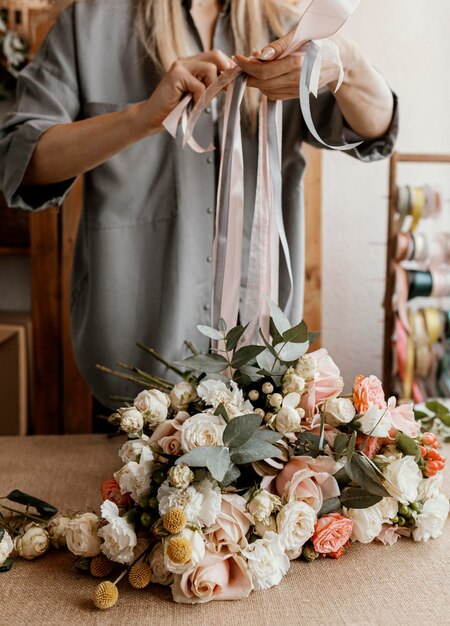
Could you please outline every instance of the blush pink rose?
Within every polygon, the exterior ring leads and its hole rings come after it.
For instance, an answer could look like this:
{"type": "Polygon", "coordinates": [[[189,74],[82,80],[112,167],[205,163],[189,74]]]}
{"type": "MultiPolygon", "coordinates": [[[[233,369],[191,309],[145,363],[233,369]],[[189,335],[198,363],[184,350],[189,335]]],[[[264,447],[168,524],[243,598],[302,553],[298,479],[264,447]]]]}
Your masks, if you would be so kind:
{"type": "Polygon", "coordinates": [[[238,600],[248,597],[252,590],[252,578],[244,558],[226,550],[217,553],[206,551],[204,559],[195,567],[180,575],[175,575],[174,581],[171,586],[174,602],[191,604],[204,603],[214,600],[238,600]]]}
{"type": "Polygon", "coordinates": [[[237,551],[247,545],[246,535],[253,521],[252,517],[246,510],[246,501],[243,497],[236,494],[223,494],[222,498],[221,511],[218,516],[214,525],[204,531],[209,541],[214,545],[216,550],[226,545],[230,551],[237,551]]]}
{"type": "Polygon", "coordinates": [[[121,494],[120,486],[115,479],[109,479],[102,482],[100,489],[103,501],[108,500],[112,501],[119,507],[128,505],[132,503],[132,499],[130,493],[121,494]]]}
{"type": "MultiPolygon", "coordinates": [[[[318,406],[321,406],[326,399],[336,397],[341,393],[344,387],[344,382],[339,369],[325,349],[322,348],[309,354],[312,357],[318,362],[318,369],[313,380],[307,382],[306,387],[306,392],[302,396],[301,406],[306,411],[307,419],[313,420],[317,413],[318,406]]],[[[311,427],[317,425],[315,420],[311,427]]]]}
{"type": "Polygon", "coordinates": [[[340,496],[340,490],[337,482],[332,474],[336,473],[340,467],[331,457],[321,456],[314,458],[305,456],[303,457],[292,457],[276,478],[275,485],[277,494],[281,497],[288,499],[294,498],[300,501],[304,501],[312,507],[316,513],[320,510],[325,499],[340,496]]]}
{"type": "Polygon", "coordinates": [[[371,407],[375,406],[381,409],[385,409],[387,405],[381,381],[376,376],[372,375],[368,377],[364,377],[363,375],[358,375],[355,380],[353,391],[353,400],[356,410],[361,414],[366,413],[371,407]]]}
{"type": "Polygon", "coordinates": [[[388,401],[388,407],[393,424],[396,430],[400,430],[404,434],[413,438],[417,436],[420,432],[420,423],[414,419],[414,414],[413,405],[409,403],[401,404],[396,406],[396,397],[391,397],[388,401]]]}
{"type": "MultiPolygon", "coordinates": [[[[189,414],[184,411],[180,411],[175,418],[161,423],[156,428],[150,438],[150,445],[158,450],[159,449],[166,454],[179,455],[182,453],[181,444],[181,427],[185,420],[189,418],[189,414]]],[[[164,462],[168,460],[163,457],[158,457],[158,462],[164,462]]]]}
{"type": "Polygon", "coordinates": [[[312,540],[315,551],[324,554],[330,554],[338,552],[349,540],[353,529],[353,521],[337,513],[322,516],[316,523],[315,530],[312,540]]]}
{"type": "Polygon", "coordinates": [[[383,524],[382,529],[375,539],[386,545],[390,546],[396,543],[400,536],[410,537],[412,532],[411,528],[398,527],[397,525],[389,524],[383,524]]]}

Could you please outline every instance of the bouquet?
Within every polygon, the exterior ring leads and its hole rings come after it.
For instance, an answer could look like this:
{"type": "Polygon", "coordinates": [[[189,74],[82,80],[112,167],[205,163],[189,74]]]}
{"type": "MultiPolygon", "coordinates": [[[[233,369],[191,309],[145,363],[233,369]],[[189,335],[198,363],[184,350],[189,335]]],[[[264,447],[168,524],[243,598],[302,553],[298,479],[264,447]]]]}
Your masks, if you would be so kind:
{"type": "MultiPolygon", "coordinates": [[[[101,515],[66,513],[53,516],[42,532],[55,547],[66,545],[78,558],[78,566],[89,570],[95,576],[108,576],[115,565],[123,568],[114,581],[100,582],[94,593],[94,604],[101,609],[112,607],[118,599],[117,582],[127,573],[132,586],[142,589],[152,583],[170,586],[175,602],[195,604],[218,600],[235,600],[247,597],[253,590],[264,590],[281,583],[294,559],[311,562],[321,558],[340,558],[351,548],[352,542],[393,544],[402,536],[425,542],[440,535],[449,511],[449,501],[440,491],[444,462],[435,433],[424,432],[411,404],[397,404],[395,398],[386,399],[377,376],[357,376],[351,395],[343,394],[344,384],[338,368],[324,348],[307,353],[311,336],[304,322],[293,327],[278,307],[271,301],[271,339],[261,334],[262,345],[239,345],[246,327],[240,325],[229,330],[221,319],[218,329],[198,326],[215,346],[210,354],[201,354],[192,346],[193,356],[169,367],[183,378],[177,385],[136,370],[140,382],[153,381],[129,404],[108,418],[129,436],[118,452],[124,466],[102,484],[101,515]]],[[[38,531],[34,522],[15,540],[16,548],[26,559],[27,533],[38,531]]],[[[13,543],[5,529],[0,546],[13,543]]]]}

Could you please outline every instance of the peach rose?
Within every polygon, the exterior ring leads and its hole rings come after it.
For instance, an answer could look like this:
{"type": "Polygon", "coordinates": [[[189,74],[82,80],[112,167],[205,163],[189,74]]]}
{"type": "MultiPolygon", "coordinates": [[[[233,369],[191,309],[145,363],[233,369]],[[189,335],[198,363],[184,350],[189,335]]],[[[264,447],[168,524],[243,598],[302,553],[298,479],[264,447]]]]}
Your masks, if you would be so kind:
{"type": "Polygon", "coordinates": [[[191,604],[204,603],[214,600],[237,600],[248,597],[252,590],[252,578],[245,560],[240,556],[225,550],[217,553],[206,551],[205,557],[197,566],[180,575],[175,575],[174,581],[171,586],[174,602],[191,604]]]}
{"type": "Polygon", "coordinates": [[[112,501],[119,507],[128,505],[132,503],[132,499],[130,493],[121,494],[120,486],[115,479],[109,479],[102,482],[100,489],[103,501],[108,500],[112,501]]]}
{"type": "MultiPolygon", "coordinates": [[[[182,453],[181,446],[181,428],[185,420],[189,418],[189,413],[182,411],[177,413],[175,418],[163,422],[157,426],[150,438],[150,446],[158,448],[166,454],[179,455],[182,453]]],[[[163,457],[158,457],[158,462],[165,462],[168,460],[163,457]]]]}
{"type": "Polygon", "coordinates": [[[204,531],[209,541],[214,545],[216,550],[223,546],[227,546],[229,550],[236,551],[247,546],[246,535],[253,521],[252,516],[247,512],[246,508],[247,502],[243,497],[236,494],[222,494],[221,511],[216,519],[214,525],[204,531]]]}
{"type": "Polygon", "coordinates": [[[396,406],[396,397],[391,397],[388,401],[388,406],[392,422],[396,430],[400,430],[404,434],[414,438],[420,433],[420,422],[415,420],[413,406],[411,403],[407,403],[396,406]]]}
{"type": "Polygon", "coordinates": [[[353,521],[337,513],[332,513],[321,517],[316,523],[315,530],[312,540],[315,551],[322,554],[330,554],[337,553],[349,541],[352,531],[353,521]]]}
{"type": "Polygon", "coordinates": [[[364,444],[364,452],[371,460],[378,453],[383,445],[386,441],[385,438],[376,437],[372,437],[367,438],[367,435],[358,435],[356,439],[356,446],[360,449],[364,444]]]}
{"type": "Polygon", "coordinates": [[[375,406],[381,409],[385,409],[387,405],[381,381],[376,376],[372,375],[368,377],[364,377],[363,375],[358,375],[355,380],[353,391],[353,402],[358,413],[363,414],[367,412],[371,407],[375,406]]]}
{"type": "Polygon", "coordinates": [[[294,499],[304,501],[312,507],[316,513],[320,510],[325,499],[341,495],[337,481],[332,474],[336,473],[340,467],[330,456],[320,456],[316,458],[304,456],[302,457],[292,457],[276,478],[275,482],[277,494],[289,500],[294,499]]]}
{"type": "MultiPolygon", "coordinates": [[[[309,354],[312,357],[318,362],[318,370],[315,375],[313,380],[307,382],[306,391],[302,397],[301,407],[305,410],[309,419],[313,419],[317,412],[317,408],[322,405],[326,399],[336,397],[341,393],[344,387],[344,382],[340,374],[339,369],[325,349],[322,348],[309,354]]],[[[314,422],[313,427],[317,424],[314,422]]]]}

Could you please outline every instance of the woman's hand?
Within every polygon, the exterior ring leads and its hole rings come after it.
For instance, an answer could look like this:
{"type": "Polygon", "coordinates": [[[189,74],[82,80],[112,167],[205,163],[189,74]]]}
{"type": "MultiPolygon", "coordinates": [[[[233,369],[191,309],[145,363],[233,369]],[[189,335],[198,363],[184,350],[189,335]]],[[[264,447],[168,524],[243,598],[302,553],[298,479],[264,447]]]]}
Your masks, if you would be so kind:
{"type": "Polygon", "coordinates": [[[162,123],[167,116],[175,107],[186,93],[192,93],[195,102],[199,99],[204,91],[217,77],[220,73],[235,66],[234,62],[222,52],[218,50],[213,50],[190,57],[177,60],[163,78],[149,99],[141,105],[142,116],[145,118],[147,126],[155,131],[162,130],[162,123]]]}

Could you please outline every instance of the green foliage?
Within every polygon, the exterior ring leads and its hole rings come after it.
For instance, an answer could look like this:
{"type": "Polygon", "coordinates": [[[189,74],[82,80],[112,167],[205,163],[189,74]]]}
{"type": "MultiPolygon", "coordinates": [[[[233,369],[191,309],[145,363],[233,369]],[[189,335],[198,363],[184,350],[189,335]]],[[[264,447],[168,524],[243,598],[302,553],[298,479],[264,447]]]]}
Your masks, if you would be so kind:
{"type": "Polygon", "coordinates": [[[218,373],[224,370],[228,367],[228,362],[223,356],[216,354],[200,354],[200,355],[188,357],[182,361],[176,362],[176,364],[187,368],[193,370],[208,373],[218,373]]]}
{"type": "Polygon", "coordinates": [[[416,463],[420,460],[421,456],[421,452],[419,447],[417,441],[399,431],[397,431],[395,436],[397,448],[406,455],[414,456],[416,463]]]}
{"type": "Polygon", "coordinates": [[[48,519],[58,513],[58,509],[44,501],[29,495],[19,490],[14,490],[8,494],[7,499],[13,502],[29,507],[33,507],[44,519],[48,519]]]}
{"type": "Polygon", "coordinates": [[[364,489],[370,494],[385,497],[390,495],[384,486],[382,480],[382,473],[364,456],[356,453],[352,455],[350,462],[348,460],[345,467],[348,475],[352,480],[355,483],[364,489]]]}
{"type": "Polygon", "coordinates": [[[5,560],[5,562],[0,567],[0,573],[2,573],[10,571],[15,561],[14,559],[9,558],[5,560]]]}
{"type": "Polygon", "coordinates": [[[319,518],[324,515],[339,511],[342,507],[341,501],[339,497],[334,497],[324,500],[321,508],[318,513],[319,518]]]}
{"type": "Polygon", "coordinates": [[[295,454],[299,456],[310,456],[315,458],[323,452],[320,447],[320,437],[316,435],[307,432],[303,432],[297,436],[297,442],[295,446],[295,454]]]}
{"type": "Polygon", "coordinates": [[[382,500],[383,496],[374,494],[360,487],[347,487],[342,492],[340,498],[342,505],[348,508],[358,509],[362,509],[370,507],[376,504],[382,500]]]}

